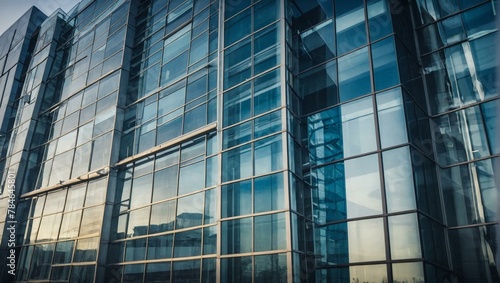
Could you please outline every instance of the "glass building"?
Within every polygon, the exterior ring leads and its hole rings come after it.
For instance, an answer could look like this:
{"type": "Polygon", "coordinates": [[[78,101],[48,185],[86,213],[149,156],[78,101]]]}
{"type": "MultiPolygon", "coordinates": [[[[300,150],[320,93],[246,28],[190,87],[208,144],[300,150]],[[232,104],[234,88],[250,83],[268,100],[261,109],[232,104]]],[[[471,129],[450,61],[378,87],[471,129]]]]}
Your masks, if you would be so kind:
{"type": "Polygon", "coordinates": [[[0,234],[0,282],[335,282],[346,283],[499,282],[499,187],[495,180],[500,162],[500,144],[495,136],[499,101],[497,0],[480,0],[83,0],[66,14],[60,9],[48,17],[33,7],[0,37],[0,234]]]}

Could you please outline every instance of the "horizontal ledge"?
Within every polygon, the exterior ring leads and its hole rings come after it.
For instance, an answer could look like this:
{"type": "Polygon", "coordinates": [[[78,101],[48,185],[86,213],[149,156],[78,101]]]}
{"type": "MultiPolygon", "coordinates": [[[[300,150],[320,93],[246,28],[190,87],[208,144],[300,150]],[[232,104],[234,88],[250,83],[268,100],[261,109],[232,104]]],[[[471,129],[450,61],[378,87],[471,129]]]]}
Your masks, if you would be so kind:
{"type": "Polygon", "coordinates": [[[186,141],[197,136],[204,134],[216,129],[217,125],[216,123],[212,123],[196,130],[183,135],[156,146],[150,149],[124,159],[115,164],[114,167],[118,167],[142,158],[156,153],[168,148],[186,141]]]}
{"type": "MultiPolygon", "coordinates": [[[[180,136],[176,138],[154,147],[148,150],[124,159],[115,164],[113,168],[129,163],[142,158],[156,153],[165,149],[183,142],[199,135],[201,135],[216,129],[217,125],[216,123],[212,123],[189,133],[180,136]]],[[[109,174],[110,170],[110,166],[104,166],[100,168],[75,178],[64,181],[60,181],[60,183],[50,186],[41,188],[21,195],[21,198],[26,198],[31,197],[61,188],[66,187],[87,181],[101,177],[109,174]]]]}
{"type": "Polygon", "coordinates": [[[58,184],[46,187],[41,188],[21,195],[21,198],[33,197],[34,196],[61,188],[73,185],[84,182],[104,176],[109,174],[110,169],[109,166],[104,166],[100,168],[82,175],[75,178],[64,181],[60,181],[58,184]]]}

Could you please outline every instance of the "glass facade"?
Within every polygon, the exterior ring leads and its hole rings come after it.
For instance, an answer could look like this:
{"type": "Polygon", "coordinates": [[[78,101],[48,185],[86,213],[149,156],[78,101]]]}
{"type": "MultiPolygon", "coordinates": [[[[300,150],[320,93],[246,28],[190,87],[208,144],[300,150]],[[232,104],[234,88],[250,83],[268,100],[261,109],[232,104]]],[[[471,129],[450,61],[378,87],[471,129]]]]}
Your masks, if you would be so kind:
{"type": "Polygon", "coordinates": [[[0,37],[0,173],[1,282],[401,282],[498,282],[499,188],[496,182],[500,153],[497,137],[498,113],[497,1],[489,0],[426,0],[410,1],[360,0],[83,0],[67,13],[59,10],[47,17],[34,7],[0,37]]]}

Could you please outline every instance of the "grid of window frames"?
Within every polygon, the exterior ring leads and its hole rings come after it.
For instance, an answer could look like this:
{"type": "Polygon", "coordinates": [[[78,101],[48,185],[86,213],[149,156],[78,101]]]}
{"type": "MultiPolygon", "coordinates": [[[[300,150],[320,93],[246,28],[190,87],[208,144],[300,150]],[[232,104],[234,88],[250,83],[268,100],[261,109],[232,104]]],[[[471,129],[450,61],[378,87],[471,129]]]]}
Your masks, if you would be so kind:
{"type": "Polygon", "coordinates": [[[109,266],[106,272],[106,278],[111,281],[136,282],[142,281],[149,282],[176,280],[193,280],[197,282],[201,279],[215,282],[215,256],[217,249],[218,218],[217,211],[217,178],[218,169],[217,138],[215,134],[208,134],[168,149],[153,156],[125,165],[118,173],[118,185],[111,224],[111,233],[107,259],[109,266]],[[136,263],[145,260],[155,260],[155,263],[136,263]]]}
{"type": "Polygon", "coordinates": [[[131,66],[131,77],[127,97],[127,106],[123,130],[121,158],[127,157],[199,128],[216,120],[217,72],[218,26],[218,1],[185,1],[160,1],[145,1],[139,6],[131,66]]]}
{"type": "Polygon", "coordinates": [[[284,152],[286,136],[283,132],[286,128],[283,122],[285,117],[281,95],[281,68],[277,68],[280,64],[282,32],[279,16],[281,9],[279,1],[225,1],[224,12],[224,58],[222,108],[222,131],[221,175],[222,179],[221,194],[220,250],[221,254],[220,266],[221,282],[235,282],[257,280],[277,282],[286,282],[288,274],[287,249],[288,213],[284,211],[288,206],[285,202],[285,179],[289,177],[282,171],[287,168],[284,163],[284,152]]]}
{"type": "MultiPolygon", "coordinates": [[[[294,1],[289,3],[287,21],[290,37],[287,41],[287,63],[290,67],[291,101],[299,97],[304,103],[299,111],[291,111],[292,116],[298,112],[308,137],[304,141],[309,153],[309,160],[304,161],[306,185],[310,181],[312,196],[312,219],[316,225],[314,238],[317,269],[314,275],[316,280],[347,282],[352,280],[380,282],[414,279],[417,283],[436,275],[424,274],[424,262],[415,261],[426,256],[437,266],[448,268],[447,259],[434,259],[422,243],[434,239],[444,246],[444,231],[436,219],[441,220],[439,196],[432,188],[436,185],[436,173],[420,165],[418,158],[425,159],[428,166],[432,168],[432,161],[423,156],[418,148],[408,145],[425,133],[415,132],[419,115],[421,124],[429,121],[420,99],[416,102],[410,88],[403,84],[405,77],[397,54],[412,54],[398,33],[396,17],[392,16],[387,2],[379,0],[360,1],[335,1],[329,5],[315,1],[294,1]],[[430,218],[415,212],[419,210],[434,216],[430,218]],[[427,225],[437,229],[429,233],[427,225]],[[390,264],[383,262],[396,261],[390,264]]],[[[307,229],[297,224],[299,233],[307,233],[307,229]]],[[[294,268],[308,269],[298,263],[294,262],[294,268]]]]}
{"type": "Polygon", "coordinates": [[[39,195],[31,199],[31,208],[25,207],[30,211],[25,224],[28,229],[20,240],[23,244],[20,257],[17,280],[41,280],[81,282],[88,282],[93,281],[103,217],[107,177],[63,189],[39,195]]]}
{"type": "Polygon", "coordinates": [[[440,166],[439,173],[447,221],[450,246],[457,247],[450,250],[452,264],[458,277],[465,282],[485,282],[498,280],[498,273],[480,264],[464,269],[471,262],[486,262],[494,260],[491,254],[498,250],[488,239],[498,233],[497,204],[491,202],[496,196],[498,190],[493,181],[492,168],[499,151],[494,135],[495,122],[498,118],[494,105],[498,103],[498,95],[497,72],[495,64],[498,60],[496,40],[498,33],[497,2],[479,0],[471,1],[461,0],[457,1],[419,1],[414,12],[416,23],[419,48],[421,55],[430,111],[433,115],[433,128],[435,140],[436,159],[440,166]]]}
{"type": "MultiPolygon", "coordinates": [[[[59,52],[66,52],[64,48],[69,48],[68,68],[61,72],[58,79],[63,80],[60,100],[43,114],[52,119],[48,140],[44,145],[44,161],[40,166],[40,172],[38,176],[37,188],[56,184],[63,180],[75,178],[88,172],[109,164],[111,147],[112,131],[115,127],[116,106],[118,102],[118,92],[121,75],[121,71],[114,71],[122,66],[123,48],[125,40],[128,3],[118,5],[125,1],[119,1],[100,14],[96,11],[88,17],[93,19],[99,15],[103,19],[90,21],[81,33],[73,36],[59,52]]],[[[94,11],[96,4],[86,8],[77,18],[85,17],[85,11],[94,11]]],[[[78,25],[83,28],[84,23],[78,25]]]]}

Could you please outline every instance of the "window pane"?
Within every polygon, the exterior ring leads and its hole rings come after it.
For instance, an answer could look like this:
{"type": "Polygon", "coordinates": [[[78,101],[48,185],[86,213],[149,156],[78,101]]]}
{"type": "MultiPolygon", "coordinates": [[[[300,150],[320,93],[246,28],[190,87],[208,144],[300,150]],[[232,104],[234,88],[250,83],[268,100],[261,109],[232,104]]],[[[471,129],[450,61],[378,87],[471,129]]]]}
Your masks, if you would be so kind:
{"type": "Polygon", "coordinates": [[[98,246],[99,244],[99,239],[100,238],[96,237],[94,238],[82,239],[78,240],[78,242],[76,246],[73,262],[78,262],[95,261],[96,259],[98,246]]]}
{"type": "Polygon", "coordinates": [[[233,124],[244,120],[250,117],[251,113],[251,102],[250,83],[246,83],[224,94],[223,124],[224,126],[228,126],[233,124]]]}
{"type": "Polygon", "coordinates": [[[73,253],[74,241],[68,241],[64,242],[58,242],[56,248],[53,261],[54,264],[61,263],[70,263],[72,258],[73,253]]]}
{"type": "Polygon", "coordinates": [[[399,83],[398,67],[396,58],[396,54],[393,36],[383,40],[372,44],[372,53],[374,74],[375,84],[375,90],[381,90],[390,87],[399,83]]]}
{"type": "Polygon", "coordinates": [[[129,261],[144,260],[146,255],[146,238],[142,238],[140,239],[132,240],[126,242],[126,246],[125,261],[129,261]]]}
{"type": "Polygon", "coordinates": [[[217,245],[217,226],[212,226],[204,228],[203,235],[203,254],[205,255],[210,254],[214,254],[216,253],[217,245]]]}
{"type": "Polygon", "coordinates": [[[307,30],[303,31],[300,35],[299,64],[299,71],[302,71],[323,62],[327,61],[335,56],[336,52],[335,47],[335,37],[331,36],[334,30],[334,23],[332,19],[330,19],[307,30]]]}
{"type": "Polygon", "coordinates": [[[227,89],[247,79],[251,76],[251,49],[250,38],[242,41],[229,48],[225,51],[224,68],[225,72],[224,77],[224,89],[227,89]]]}
{"type": "MultiPolygon", "coordinates": [[[[360,0],[355,0],[353,1],[335,1],[335,6],[337,37],[338,47],[337,45],[338,54],[343,54],[348,51],[366,44],[367,39],[366,37],[365,16],[364,1],[360,0]]],[[[365,63],[364,67],[367,67],[365,63]]]]}
{"type": "Polygon", "coordinates": [[[236,16],[229,20],[225,24],[225,46],[228,46],[237,41],[250,34],[251,30],[251,9],[247,9],[236,16]]]}
{"type": "MultiPolygon", "coordinates": [[[[254,80],[253,109],[254,111],[253,115],[257,115],[261,114],[278,107],[281,105],[281,98],[280,69],[277,69],[259,77],[254,80]]],[[[246,109],[250,110],[249,108],[246,109]]]]}
{"type": "Polygon", "coordinates": [[[391,259],[399,259],[418,258],[422,257],[420,246],[419,230],[418,228],[417,217],[415,213],[409,214],[394,216],[388,218],[390,242],[391,246],[391,259]]]}
{"type": "Polygon", "coordinates": [[[179,195],[183,195],[189,193],[203,189],[205,186],[205,163],[206,162],[202,161],[180,168],[179,179],[179,195]],[[193,178],[194,175],[197,178],[193,178]]]}
{"type": "Polygon", "coordinates": [[[252,213],[252,207],[250,201],[252,197],[252,193],[251,180],[248,180],[240,182],[234,183],[228,185],[222,186],[221,193],[222,191],[222,218],[236,216],[248,214],[252,213]]]}
{"type": "Polygon", "coordinates": [[[167,231],[174,229],[175,213],[175,200],[161,203],[153,205],[151,209],[151,220],[149,228],[149,234],[167,231]]]}
{"type": "Polygon", "coordinates": [[[200,260],[191,260],[187,261],[177,261],[173,262],[172,275],[172,282],[199,282],[200,278],[200,260]]]}
{"type": "MultiPolygon", "coordinates": [[[[254,179],[254,213],[275,210],[283,209],[284,205],[283,198],[284,200],[283,176],[281,173],[254,179]]],[[[247,204],[249,198],[245,198],[247,200],[247,204]]]]}
{"type": "Polygon", "coordinates": [[[339,85],[340,101],[346,101],[368,93],[371,91],[370,69],[366,67],[369,66],[368,53],[368,48],[363,48],[340,58],[339,57],[338,63],[339,85]]]}
{"type": "Polygon", "coordinates": [[[369,21],[370,35],[371,42],[379,39],[392,32],[392,25],[391,14],[388,6],[388,2],[384,0],[368,0],[368,5],[367,9],[369,21]]]}
{"type": "Polygon", "coordinates": [[[234,258],[221,258],[221,283],[231,283],[235,282],[248,283],[252,283],[252,257],[238,257],[234,258]]]}
{"type": "Polygon", "coordinates": [[[254,278],[255,282],[287,282],[287,263],[286,254],[276,254],[274,255],[269,255],[255,256],[255,265],[254,278]]]}
{"type": "Polygon", "coordinates": [[[174,257],[197,256],[201,254],[201,250],[202,230],[197,228],[196,230],[192,230],[175,234],[174,257]]]}
{"type": "Polygon", "coordinates": [[[255,119],[254,124],[254,138],[256,139],[273,133],[277,132],[281,130],[281,111],[278,110],[269,114],[260,117],[255,119]]]}
{"type": "Polygon", "coordinates": [[[282,144],[281,135],[276,135],[271,137],[255,142],[255,157],[254,161],[255,167],[255,175],[263,174],[266,173],[282,169],[283,164],[282,155],[282,144]]]}
{"type": "Polygon", "coordinates": [[[377,146],[375,140],[375,131],[372,100],[371,96],[341,106],[342,120],[342,134],[344,142],[343,143],[344,156],[346,157],[355,155],[376,150],[377,146]]]}
{"type": "Polygon", "coordinates": [[[151,202],[152,184],[152,174],[148,174],[138,178],[133,179],[133,184],[131,198],[131,203],[130,208],[134,208],[151,202]]]}
{"type": "Polygon", "coordinates": [[[251,146],[252,145],[248,144],[237,148],[223,153],[222,156],[222,164],[223,168],[222,177],[222,181],[224,182],[248,177],[252,175],[252,161],[251,146]]]}
{"type": "Polygon", "coordinates": [[[384,172],[385,188],[387,203],[387,209],[389,213],[400,211],[408,210],[416,208],[416,204],[412,170],[409,148],[407,147],[400,148],[383,152],[383,160],[384,172]]]}
{"type": "Polygon", "coordinates": [[[231,254],[251,252],[252,250],[252,237],[248,235],[252,235],[252,217],[222,222],[222,235],[221,243],[222,241],[221,254],[231,254]]]}
{"type": "Polygon", "coordinates": [[[150,213],[150,208],[149,206],[140,209],[131,211],[130,213],[129,220],[128,224],[127,237],[133,237],[147,234],[148,225],[147,227],[147,225],[150,213]]]}
{"type": "Polygon", "coordinates": [[[356,221],[329,226],[328,242],[329,248],[334,249],[333,253],[326,255],[329,263],[338,263],[357,262],[381,260],[385,260],[385,246],[383,225],[383,221],[380,217],[376,219],[372,219],[356,221]]]}
{"type": "Polygon", "coordinates": [[[176,222],[176,229],[186,228],[189,227],[201,225],[202,223],[204,207],[204,193],[199,193],[192,195],[178,199],[178,204],[176,222]]]}
{"type": "Polygon", "coordinates": [[[173,197],[177,195],[177,182],[178,166],[171,166],[171,167],[159,171],[155,171],[154,175],[153,202],[173,197]]]}
{"type": "Polygon", "coordinates": [[[403,105],[403,100],[401,94],[401,89],[397,88],[389,91],[378,94],[376,98],[378,112],[381,147],[384,148],[408,142],[407,131],[405,120],[406,120],[403,105]]]}
{"type": "Polygon", "coordinates": [[[249,122],[244,123],[230,128],[224,131],[223,142],[223,149],[229,148],[245,142],[250,141],[252,137],[251,132],[252,128],[252,124],[250,120],[249,122]]]}
{"type": "Polygon", "coordinates": [[[285,223],[285,217],[284,213],[270,215],[258,216],[254,218],[254,251],[258,252],[259,251],[278,250],[286,248],[285,223]]]}
{"type": "Polygon", "coordinates": [[[148,242],[147,257],[148,260],[155,259],[171,258],[172,256],[173,238],[173,234],[164,235],[155,237],[148,238],[148,242]]]}
{"type": "Polygon", "coordinates": [[[153,263],[147,264],[146,269],[146,278],[145,282],[147,283],[166,282],[170,282],[170,269],[171,265],[170,261],[165,263],[153,263]]]}

